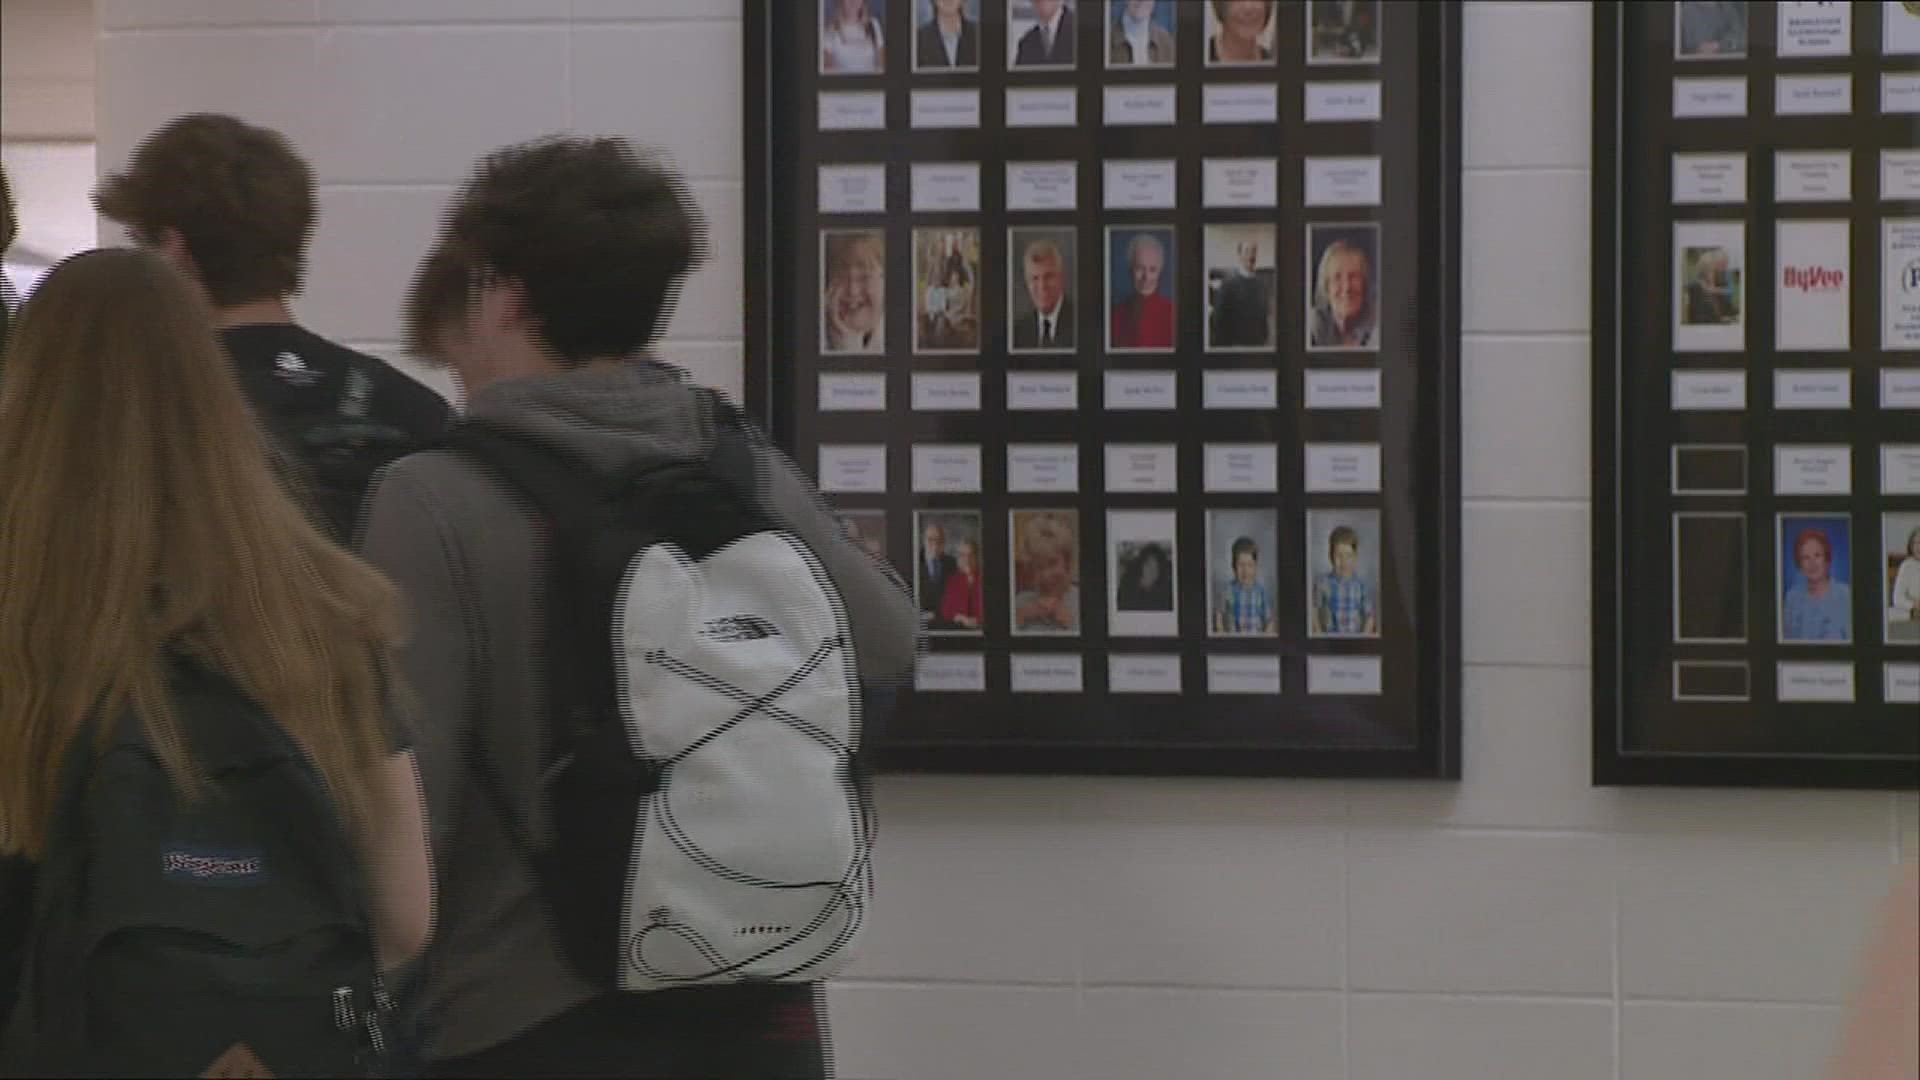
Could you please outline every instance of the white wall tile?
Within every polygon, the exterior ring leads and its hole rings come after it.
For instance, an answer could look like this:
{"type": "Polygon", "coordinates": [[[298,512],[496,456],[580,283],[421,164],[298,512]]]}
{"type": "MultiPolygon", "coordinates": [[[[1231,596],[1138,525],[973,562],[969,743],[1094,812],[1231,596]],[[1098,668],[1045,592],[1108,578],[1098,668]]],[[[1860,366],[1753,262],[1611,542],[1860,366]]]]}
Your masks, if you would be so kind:
{"type": "Polygon", "coordinates": [[[1710,844],[1724,837],[1752,837],[1778,840],[1853,841],[1887,836],[1888,794],[1879,792],[1847,791],[1706,789],[1637,789],[1620,803],[1617,827],[1627,832],[1661,834],[1710,844]]]}
{"type": "Polygon", "coordinates": [[[1336,989],[1341,985],[1342,843],[1338,832],[1329,828],[1284,829],[1250,821],[1237,827],[1226,823],[1200,825],[1136,823],[1094,831],[1084,840],[1083,917],[1075,920],[1082,976],[1088,984],[1141,983],[1181,985],[1336,989]],[[1207,888],[1206,881],[1224,882],[1230,874],[1231,886],[1207,888]]]}
{"type": "Polygon", "coordinates": [[[1920,858],[1920,796],[1912,792],[1903,792],[1896,795],[1896,816],[1900,857],[1906,859],[1920,858]]]}
{"type": "Polygon", "coordinates": [[[310,254],[307,291],[297,305],[302,319],[316,332],[341,340],[400,341],[401,314],[412,275],[439,231],[442,213],[452,196],[451,188],[323,188],[319,196],[320,220],[310,254]],[[378,237],[377,247],[368,241],[378,237]]]}
{"type": "Polygon", "coordinates": [[[570,0],[318,0],[319,21],[330,24],[373,23],[431,23],[512,20],[548,20],[564,22],[570,16],[570,0]]]}
{"type": "Polygon", "coordinates": [[[1544,172],[1496,172],[1467,174],[1462,185],[1462,328],[1467,333],[1586,333],[1590,326],[1590,252],[1589,178],[1583,170],[1544,172]]]}
{"type": "MultiPolygon", "coordinates": [[[[572,0],[574,19],[650,21],[688,19],[741,22],[743,3],[758,3],[764,0],[572,0]]],[[[736,33],[735,45],[740,44],[736,33]]]]}
{"type": "Polygon", "coordinates": [[[317,143],[319,78],[316,62],[315,33],[310,30],[207,30],[164,34],[108,33],[100,37],[98,107],[99,159],[103,171],[122,167],[142,141],[164,124],[184,114],[205,111],[226,113],[282,132],[319,170],[321,157],[317,143]]]}
{"type": "Polygon", "coordinates": [[[1620,1080],[1808,1080],[1822,1075],[1832,1052],[1841,1014],[1839,1009],[1806,1006],[1629,1003],[1623,1012],[1620,1080]]]}
{"type": "Polygon", "coordinates": [[[1620,969],[1623,994],[1636,998],[1837,1004],[1849,993],[1857,957],[1873,912],[1894,881],[1886,840],[1846,842],[1775,841],[1730,835],[1714,839],[1627,836],[1620,839],[1620,969]]]}
{"type": "Polygon", "coordinates": [[[876,903],[851,976],[858,979],[916,979],[1074,983],[1077,976],[1076,942],[1081,886],[1087,861],[1079,835],[1065,830],[1032,828],[1033,814],[1054,821],[1064,814],[1065,802],[1035,783],[984,783],[969,795],[954,798],[945,784],[916,784],[917,777],[888,778],[877,787],[876,903]]]}
{"type": "Polygon", "coordinates": [[[1614,1080],[1612,1006],[1603,1002],[1484,1000],[1363,995],[1355,997],[1349,1008],[1349,1080],[1614,1080]]]}
{"type": "Polygon", "coordinates": [[[1473,2],[1465,5],[1463,33],[1463,159],[1467,168],[1547,166],[1586,167],[1591,159],[1591,83],[1592,7],[1588,3],[1473,2]]]}
{"type": "Polygon", "coordinates": [[[1084,1005],[1073,989],[991,987],[871,986],[840,982],[830,988],[829,1006],[838,1076],[843,1080],[1044,1080],[1096,1080],[1088,1065],[1091,1054],[1084,1032],[1084,1005]]]}
{"type": "Polygon", "coordinates": [[[456,183],[464,179],[478,158],[507,144],[562,131],[567,127],[567,29],[532,27],[336,28],[320,36],[319,62],[329,77],[322,83],[316,107],[323,122],[315,156],[322,182],[403,182],[456,183]]]}
{"type": "Polygon", "coordinates": [[[1087,994],[1087,1037],[1101,1080],[1247,1080],[1251,1078],[1284,1077],[1288,1080],[1342,1080],[1341,999],[1335,994],[1106,989],[1087,994]]]}
{"type": "Polygon", "coordinates": [[[1350,977],[1354,989],[1495,994],[1610,995],[1613,897],[1610,838],[1595,836],[1436,833],[1430,832],[1355,832],[1348,837],[1350,977]]]}
{"type": "Polygon", "coordinates": [[[1467,503],[1461,515],[1463,657],[1467,663],[1587,665],[1590,661],[1590,513],[1583,504],[1467,503]]]}
{"type": "Polygon", "coordinates": [[[312,22],[315,18],[317,0],[93,0],[92,6],[101,27],[107,30],[134,28],[171,27],[312,22]]]}
{"type": "Polygon", "coordinates": [[[1443,785],[1413,781],[1353,786],[1349,818],[1356,824],[1399,828],[1465,826],[1543,829],[1605,829],[1619,817],[1621,794],[1591,784],[1591,673],[1589,669],[1469,666],[1462,672],[1462,744],[1464,783],[1443,785]]]}
{"type": "Polygon", "coordinates": [[[741,184],[730,182],[705,182],[691,185],[694,199],[705,218],[709,231],[708,239],[711,255],[707,263],[687,278],[676,312],[665,330],[670,337],[700,340],[736,340],[744,335],[744,190],[741,184]]]}
{"type": "Polygon", "coordinates": [[[1591,412],[1589,345],[1585,338],[1468,338],[1462,342],[1462,491],[1466,497],[1586,499],[1591,487],[1589,432],[1591,412]]]}
{"type": "Polygon", "coordinates": [[[573,124],[584,133],[624,136],[669,153],[685,174],[694,179],[736,179],[744,177],[742,120],[744,105],[741,29],[738,24],[719,22],[679,22],[654,25],[581,27],[572,31],[573,124]]]}

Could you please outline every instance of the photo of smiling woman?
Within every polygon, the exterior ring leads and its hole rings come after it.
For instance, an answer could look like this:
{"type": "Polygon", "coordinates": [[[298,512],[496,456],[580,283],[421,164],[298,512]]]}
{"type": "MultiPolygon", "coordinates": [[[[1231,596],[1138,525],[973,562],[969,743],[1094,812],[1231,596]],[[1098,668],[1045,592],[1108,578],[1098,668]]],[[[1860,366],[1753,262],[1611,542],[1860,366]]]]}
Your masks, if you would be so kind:
{"type": "Polygon", "coordinates": [[[1778,516],[1778,556],[1781,599],[1779,614],[1779,642],[1783,644],[1846,644],[1851,642],[1852,610],[1851,592],[1850,519],[1847,515],[1782,514],[1778,516]]]}
{"type": "Polygon", "coordinates": [[[821,311],[821,352],[830,355],[879,355],[885,352],[885,239],[882,230],[823,231],[821,241],[822,276],[824,283],[821,311]]]}
{"type": "Polygon", "coordinates": [[[1308,278],[1310,290],[1307,314],[1307,347],[1313,351],[1369,351],[1378,349],[1379,227],[1373,224],[1324,224],[1309,226],[1308,278]]]}
{"type": "Polygon", "coordinates": [[[1206,65],[1210,67],[1241,66],[1272,63],[1275,55],[1274,48],[1276,5],[1273,0],[1210,0],[1205,10],[1207,41],[1206,65]]]}

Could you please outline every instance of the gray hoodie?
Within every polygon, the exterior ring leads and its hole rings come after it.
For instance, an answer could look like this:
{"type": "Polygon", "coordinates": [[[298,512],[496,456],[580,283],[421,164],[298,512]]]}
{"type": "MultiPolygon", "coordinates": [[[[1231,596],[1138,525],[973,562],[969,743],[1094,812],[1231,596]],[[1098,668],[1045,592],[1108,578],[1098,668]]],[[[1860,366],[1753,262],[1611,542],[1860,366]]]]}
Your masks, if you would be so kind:
{"type": "MultiPolygon", "coordinates": [[[[540,585],[532,520],[503,484],[471,462],[440,450],[396,461],[375,484],[362,524],[361,553],[394,581],[409,605],[411,634],[400,658],[427,798],[436,875],[434,936],[422,987],[429,1061],[465,1055],[495,1046],[594,996],[595,990],[565,968],[525,866],[468,761],[476,724],[487,748],[487,766],[519,820],[545,835],[533,795],[545,729],[540,707],[535,591],[540,585]]],[[[712,444],[714,422],[677,369],[653,362],[494,383],[473,397],[467,415],[563,442],[603,471],[705,454],[712,444]]],[[[759,494],[766,508],[811,546],[844,596],[861,675],[872,683],[908,678],[918,645],[918,617],[903,581],[848,540],[837,520],[788,458],[757,438],[759,494]]]]}

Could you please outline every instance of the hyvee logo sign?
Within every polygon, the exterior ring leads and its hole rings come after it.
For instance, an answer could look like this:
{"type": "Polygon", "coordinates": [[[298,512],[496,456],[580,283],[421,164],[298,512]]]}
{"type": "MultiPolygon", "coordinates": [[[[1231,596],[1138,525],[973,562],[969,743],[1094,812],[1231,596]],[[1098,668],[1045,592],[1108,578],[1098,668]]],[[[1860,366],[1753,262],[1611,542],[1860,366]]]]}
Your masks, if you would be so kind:
{"type": "Polygon", "coordinates": [[[1844,350],[1850,347],[1849,305],[1850,225],[1842,221],[1796,221],[1778,223],[1776,248],[1780,268],[1776,286],[1776,348],[1792,350],[1844,350]]]}
{"type": "Polygon", "coordinates": [[[1920,292],[1920,257],[1909,261],[1900,269],[1898,279],[1903,293],[1909,293],[1920,292]]]}
{"type": "Polygon", "coordinates": [[[1801,266],[1788,265],[1782,269],[1782,287],[1808,292],[1831,292],[1844,289],[1846,274],[1845,269],[1819,265],[1801,266]]]}

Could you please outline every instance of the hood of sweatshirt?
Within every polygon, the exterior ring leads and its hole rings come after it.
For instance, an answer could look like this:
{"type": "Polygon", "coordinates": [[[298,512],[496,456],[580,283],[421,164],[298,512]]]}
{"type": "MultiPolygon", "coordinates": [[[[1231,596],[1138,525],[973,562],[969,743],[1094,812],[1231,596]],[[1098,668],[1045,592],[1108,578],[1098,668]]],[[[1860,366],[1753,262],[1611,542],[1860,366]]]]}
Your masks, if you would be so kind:
{"type": "Polygon", "coordinates": [[[587,461],[599,473],[610,474],[665,460],[685,460],[703,455],[712,442],[713,419],[681,369],[657,361],[639,361],[615,367],[585,368],[554,374],[505,380],[488,385],[470,399],[465,415],[566,448],[587,461]]]}

